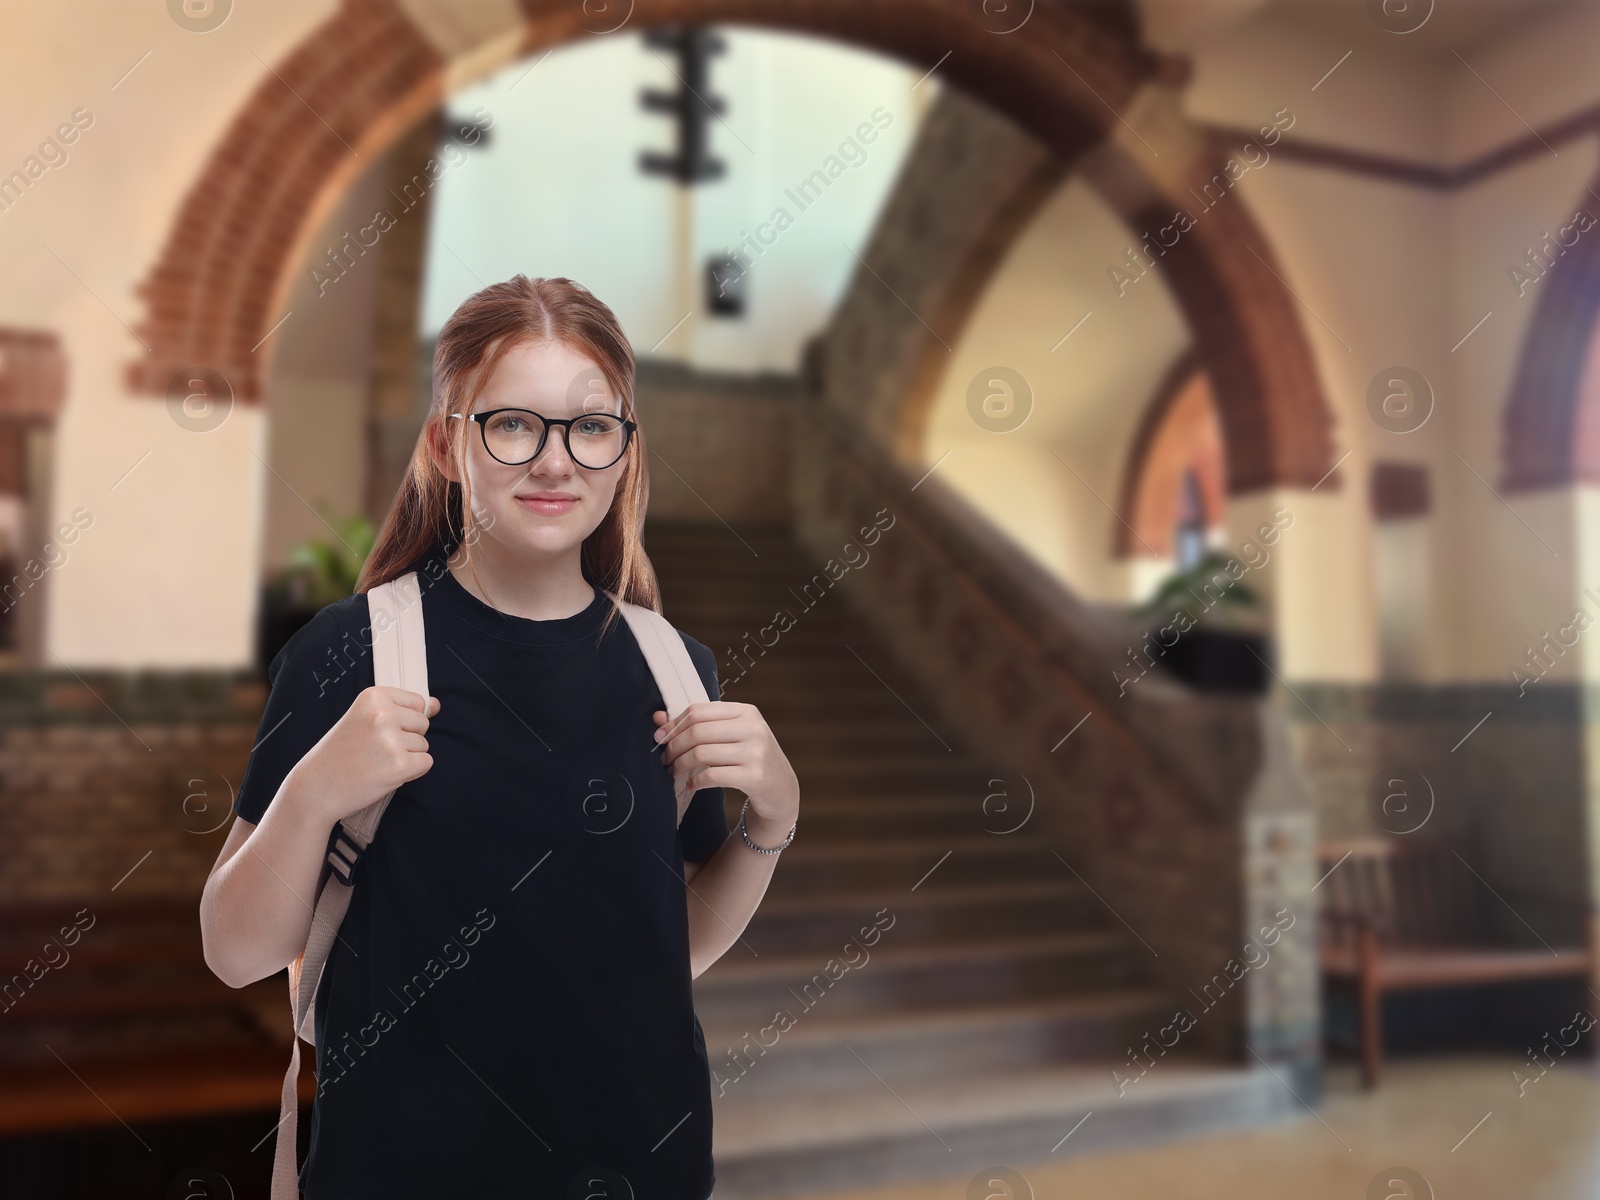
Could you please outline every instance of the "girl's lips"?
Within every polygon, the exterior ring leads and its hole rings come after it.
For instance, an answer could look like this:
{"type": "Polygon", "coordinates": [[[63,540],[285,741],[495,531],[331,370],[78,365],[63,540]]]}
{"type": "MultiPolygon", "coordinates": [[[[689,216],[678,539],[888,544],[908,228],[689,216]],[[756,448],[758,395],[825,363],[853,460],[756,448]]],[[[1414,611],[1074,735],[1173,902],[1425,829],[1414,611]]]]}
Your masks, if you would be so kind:
{"type": "Polygon", "coordinates": [[[575,498],[560,499],[552,498],[524,497],[518,496],[516,501],[527,510],[544,515],[562,515],[570,511],[578,503],[575,498]]]}

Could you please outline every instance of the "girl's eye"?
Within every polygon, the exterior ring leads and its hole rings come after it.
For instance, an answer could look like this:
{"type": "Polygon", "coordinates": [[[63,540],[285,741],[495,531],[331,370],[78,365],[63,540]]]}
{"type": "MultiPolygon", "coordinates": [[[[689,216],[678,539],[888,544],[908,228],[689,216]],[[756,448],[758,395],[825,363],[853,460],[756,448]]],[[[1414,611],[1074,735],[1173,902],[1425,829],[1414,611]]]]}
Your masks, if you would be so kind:
{"type": "Polygon", "coordinates": [[[603,434],[609,430],[609,426],[606,422],[591,419],[580,423],[579,430],[580,434],[595,436],[603,434]]]}

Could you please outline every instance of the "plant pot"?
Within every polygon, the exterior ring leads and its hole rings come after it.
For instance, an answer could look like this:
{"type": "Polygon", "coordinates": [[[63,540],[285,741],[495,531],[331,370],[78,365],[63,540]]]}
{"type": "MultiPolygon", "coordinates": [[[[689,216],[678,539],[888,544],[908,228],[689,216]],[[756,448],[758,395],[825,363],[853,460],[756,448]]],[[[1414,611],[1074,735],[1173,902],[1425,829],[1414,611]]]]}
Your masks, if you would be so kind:
{"type": "Polygon", "coordinates": [[[319,608],[301,603],[288,601],[272,589],[264,588],[261,595],[256,642],[256,669],[264,677],[273,659],[294,634],[317,615],[319,608]]]}
{"type": "Polygon", "coordinates": [[[1265,693],[1270,677],[1268,666],[1273,661],[1270,640],[1265,634],[1196,627],[1185,633],[1156,661],[1170,673],[1197,691],[1257,694],[1265,693]]]}

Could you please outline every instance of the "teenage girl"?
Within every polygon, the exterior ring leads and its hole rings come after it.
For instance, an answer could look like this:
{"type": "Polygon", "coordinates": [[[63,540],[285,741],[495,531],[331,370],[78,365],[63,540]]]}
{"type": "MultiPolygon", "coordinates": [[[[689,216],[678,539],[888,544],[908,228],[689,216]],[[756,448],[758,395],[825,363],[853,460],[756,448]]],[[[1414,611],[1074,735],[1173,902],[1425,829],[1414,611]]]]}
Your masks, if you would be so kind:
{"type": "Polygon", "coordinates": [[[518,277],[471,295],[443,327],[436,346],[434,401],[403,485],[352,596],[324,607],[271,662],[269,702],[235,803],[235,820],[204,890],[200,912],[206,962],[223,981],[238,988],[284,969],[302,950],[338,821],[398,788],[354,873],[354,892],[314,1000],[318,1086],[301,1186],[308,1200],[508,1195],[705,1200],[713,1188],[710,1071],[690,986],[744,931],[797,824],[797,777],[756,707],[719,700],[713,654],[682,635],[711,698],[671,720],[633,634],[602,591],[660,610],[655,576],[640,541],[647,496],[647,454],[633,402],[634,355],[611,309],[571,280],[518,277]],[[374,684],[366,589],[415,569],[421,584],[430,697],[374,684]],[[723,816],[724,786],[749,797],[736,837],[723,816]],[[679,822],[678,785],[693,793],[679,822]]]}

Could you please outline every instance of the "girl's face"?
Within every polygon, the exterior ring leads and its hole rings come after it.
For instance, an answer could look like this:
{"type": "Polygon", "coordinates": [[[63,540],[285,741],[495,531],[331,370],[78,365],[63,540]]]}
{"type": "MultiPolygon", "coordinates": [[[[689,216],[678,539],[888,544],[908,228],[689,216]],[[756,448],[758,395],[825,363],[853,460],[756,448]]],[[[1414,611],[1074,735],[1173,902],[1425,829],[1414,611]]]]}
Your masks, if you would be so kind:
{"type": "MultiPolygon", "coordinates": [[[[568,446],[568,430],[552,425],[536,458],[520,465],[507,465],[488,453],[480,422],[461,422],[469,426],[466,459],[477,535],[513,560],[557,558],[573,551],[598,527],[610,508],[629,457],[635,452],[631,444],[615,463],[598,470],[575,463],[568,446]]],[[[620,403],[597,364],[584,350],[560,342],[542,341],[516,344],[503,355],[468,410],[473,413],[515,407],[556,419],[595,414],[622,415],[620,403]]],[[[526,448],[501,457],[520,457],[537,444],[537,420],[506,414],[491,419],[502,433],[518,434],[526,448]]],[[[596,461],[594,429],[580,425],[577,442],[590,461],[596,461]]],[[[455,463],[447,459],[439,464],[448,478],[456,479],[455,463]]],[[[490,441],[502,448],[495,429],[490,428],[490,441]]]]}

